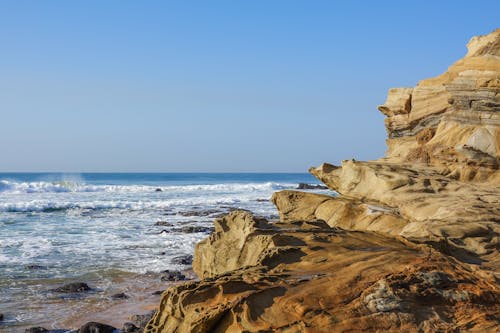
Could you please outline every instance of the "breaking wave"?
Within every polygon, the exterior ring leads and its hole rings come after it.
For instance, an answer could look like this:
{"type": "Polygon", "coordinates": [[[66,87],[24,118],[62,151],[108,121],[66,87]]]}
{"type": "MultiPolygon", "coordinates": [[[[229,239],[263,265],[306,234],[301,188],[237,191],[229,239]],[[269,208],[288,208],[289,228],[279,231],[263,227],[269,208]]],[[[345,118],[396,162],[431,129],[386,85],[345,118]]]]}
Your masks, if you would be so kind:
{"type": "Polygon", "coordinates": [[[270,182],[262,183],[236,183],[214,184],[188,185],[175,185],[161,186],[139,185],[91,185],[68,181],[52,182],[14,182],[6,180],[0,180],[0,193],[57,193],[80,192],[102,192],[135,193],[160,191],[191,192],[201,191],[214,192],[235,192],[248,191],[271,190],[277,190],[295,187],[297,184],[282,184],[270,182]]]}

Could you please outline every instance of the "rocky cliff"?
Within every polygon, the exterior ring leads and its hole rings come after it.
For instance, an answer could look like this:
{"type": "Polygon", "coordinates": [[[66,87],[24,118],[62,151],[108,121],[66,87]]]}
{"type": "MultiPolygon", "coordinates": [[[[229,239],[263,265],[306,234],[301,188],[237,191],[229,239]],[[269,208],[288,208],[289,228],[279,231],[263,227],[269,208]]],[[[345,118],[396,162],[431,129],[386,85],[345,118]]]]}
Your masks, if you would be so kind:
{"type": "Polygon", "coordinates": [[[487,181],[492,184],[499,185],[498,172],[500,149],[500,86],[499,70],[500,66],[500,28],[488,35],[472,38],[468,45],[468,51],[466,56],[451,66],[448,71],[437,77],[421,81],[415,88],[395,88],[390,90],[386,102],[378,109],[387,117],[385,122],[389,138],[388,143],[387,159],[394,162],[421,162],[444,168],[447,175],[455,179],[466,180],[487,181]]]}
{"type": "Polygon", "coordinates": [[[334,196],[294,191],[276,192],[272,199],[280,214],[280,221],[267,221],[244,211],[233,212],[216,220],[214,233],[197,245],[193,266],[200,280],[169,288],[163,295],[158,312],[146,327],[146,332],[339,332],[350,331],[429,332],[444,331],[497,332],[500,328],[499,258],[500,188],[499,155],[500,149],[500,29],[488,35],[474,38],[469,42],[467,55],[438,77],[422,81],[414,88],[390,89],[386,103],[378,109],[385,114],[389,138],[387,156],[376,161],[365,162],[346,160],[339,166],[324,164],[309,171],[339,195],[334,196]]]}

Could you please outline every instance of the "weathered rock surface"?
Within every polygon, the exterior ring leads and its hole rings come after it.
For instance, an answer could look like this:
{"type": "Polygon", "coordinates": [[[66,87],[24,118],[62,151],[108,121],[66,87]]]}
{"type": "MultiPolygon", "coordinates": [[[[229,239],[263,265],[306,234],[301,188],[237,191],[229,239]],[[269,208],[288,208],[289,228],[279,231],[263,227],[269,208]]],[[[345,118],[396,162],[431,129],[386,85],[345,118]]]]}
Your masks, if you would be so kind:
{"type": "Polygon", "coordinates": [[[387,157],[393,162],[418,162],[447,167],[448,173],[461,180],[473,180],[494,182],[497,186],[500,182],[498,174],[500,151],[500,28],[490,34],[474,38],[469,42],[466,56],[451,66],[446,73],[434,78],[421,81],[415,88],[396,88],[390,90],[385,104],[379,107],[380,111],[386,115],[386,126],[389,136],[387,157]]]}
{"type": "Polygon", "coordinates": [[[387,157],[372,162],[345,161],[339,166],[324,164],[309,171],[339,195],[335,196],[295,191],[276,192],[271,199],[280,212],[280,220],[271,223],[246,211],[234,211],[215,220],[215,232],[196,246],[193,267],[200,280],[171,287],[163,293],[159,310],[144,329],[147,333],[263,332],[498,332],[500,325],[499,253],[500,191],[500,29],[488,35],[473,38],[468,45],[468,54],[439,77],[422,81],[414,88],[391,88],[385,105],[378,107],[387,117],[386,124],[389,136],[387,157]]]}
{"type": "Polygon", "coordinates": [[[333,228],[322,222],[268,223],[245,212],[234,212],[216,222],[225,226],[196,249],[195,258],[206,258],[198,263],[196,270],[202,280],[167,289],[162,298],[158,313],[147,326],[146,332],[333,332],[354,329],[361,331],[385,330],[390,332],[423,330],[427,332],[450,329],[491,330],[497,324],[492,316],[500,310],[498,289],[492,280],[480,279],[464,265],[424,245],[416,245],[399,238],[392,238],[369,232],[348,232],[333,228]],[[218,257],[205,256],[206,251],[234,256],[246,257],[249,248],[233,244],[237,232],[247,242],[254,242],[252,260],[233,261],[230,265],[222,265],[218,257]],[[231,243],[235,246],[230,250],[226,245],[231,243]],[[264,238],[269,241],[263,242],[258,238],[264,238]]]}
{"type": "Polygon", "coordinates": [[[498,252],[500,225],[500,188],[478,184],[470,184],[458,181],[442,175],[434,168],[420,166],[373,162],[344,161],[341,168],[326,164],[309,170],[332,189],[347,197],[370,202],[377,202],[392,209],[408,223],[393,224],[393,232],[409,239],[421,242],[437,243],[441,246],[447,246],[456,257],[467,262],[480,263],[484,260],[484,265],[496,271],[500,268],[500,260],[498,252]]]}
{"type": "Polygon", "coordinates": [[[363,230],[380,232],[392,235],[399,235],[401,231],[409,222],[398,214],[396,209],[381,205],[380,203],[372,204],[344,197],[334,197],[326,195],[286,190],[273,193],[272,201],[276,206],[280,213],[280,220],[285,222],[301,220],[304,221],[313,221],[320,220],[325,221],[330,227],[338,227],[347,230],[363,230]]]}

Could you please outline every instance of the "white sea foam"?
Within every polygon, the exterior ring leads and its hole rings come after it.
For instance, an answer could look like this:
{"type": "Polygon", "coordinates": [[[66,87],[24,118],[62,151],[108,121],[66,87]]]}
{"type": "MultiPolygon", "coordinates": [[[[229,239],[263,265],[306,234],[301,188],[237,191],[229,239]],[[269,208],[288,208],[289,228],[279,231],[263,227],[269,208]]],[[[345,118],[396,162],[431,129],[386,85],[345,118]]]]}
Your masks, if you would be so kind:
{"type": "Polygon", "coordinates": [[[53,182],[14,182],[6,180],[0,180],[0,192],[15,193],[48,193],[87,192],[116,192],[120,193],[127,192],[133,193],[148,192],[153,192],[159,189],[170,192],[194,192],[198,191],[217,192],[231,192],[248,191],[271,190],[278,190],[292,187],[296,184],[283,184],[270,182],[262,183],[237,183],[215,184],[187,185],[154,186],[144,185],[92,185],[69,181],[53,182]]]}
{"type": "Polygon", "coordinates": [[[225,205],[238,204],[254,200],[256,200],[251,198],[237,198],[230,196],[218,196],[213,198],[207,197],[173,199],[162,201],[100,201],[78,202],[57,201],[43,200],[19,201],[0,203],[0,212],[52,212],[72,209],[95,210],[122,209],[133,211],[148,210],[163,210],[176,207],[197,206],[225,205]]]}

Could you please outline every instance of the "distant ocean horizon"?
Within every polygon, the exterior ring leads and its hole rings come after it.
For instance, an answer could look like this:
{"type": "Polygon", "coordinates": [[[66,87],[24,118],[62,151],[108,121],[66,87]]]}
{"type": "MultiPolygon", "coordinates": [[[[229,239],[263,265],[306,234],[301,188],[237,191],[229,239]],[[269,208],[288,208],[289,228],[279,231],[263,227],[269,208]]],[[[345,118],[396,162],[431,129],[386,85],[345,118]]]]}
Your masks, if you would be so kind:
{"type": "MultiPolygon", "coordinates": [[[[68,313],[54,308],[61,305],[60,301],[47,302],[47,291],[66,281],[86,281],[101,290],[101,296],[112,291],[117,276],[155,274],[167,269],[185,269],[189,266],[175,261],[177,257],[191,255],[197,242],[206,237],[212,229],[214,218],[235,209],[245,209],[270,219],[277,217],[278,213],[269,200],[273,192],[286,189],[295,189],[299,183],[319,183],[314,177],[306,173],[66,173],[45,172],[36,173],[2,172],[0,179],[0,313],[6,313],[5,324],[12,325],[40,324],[49,314],[53,318],[55,313],[68,317],[68,313]]],[[[71,306],[64,309],[70,312],[71,306]]]]}

